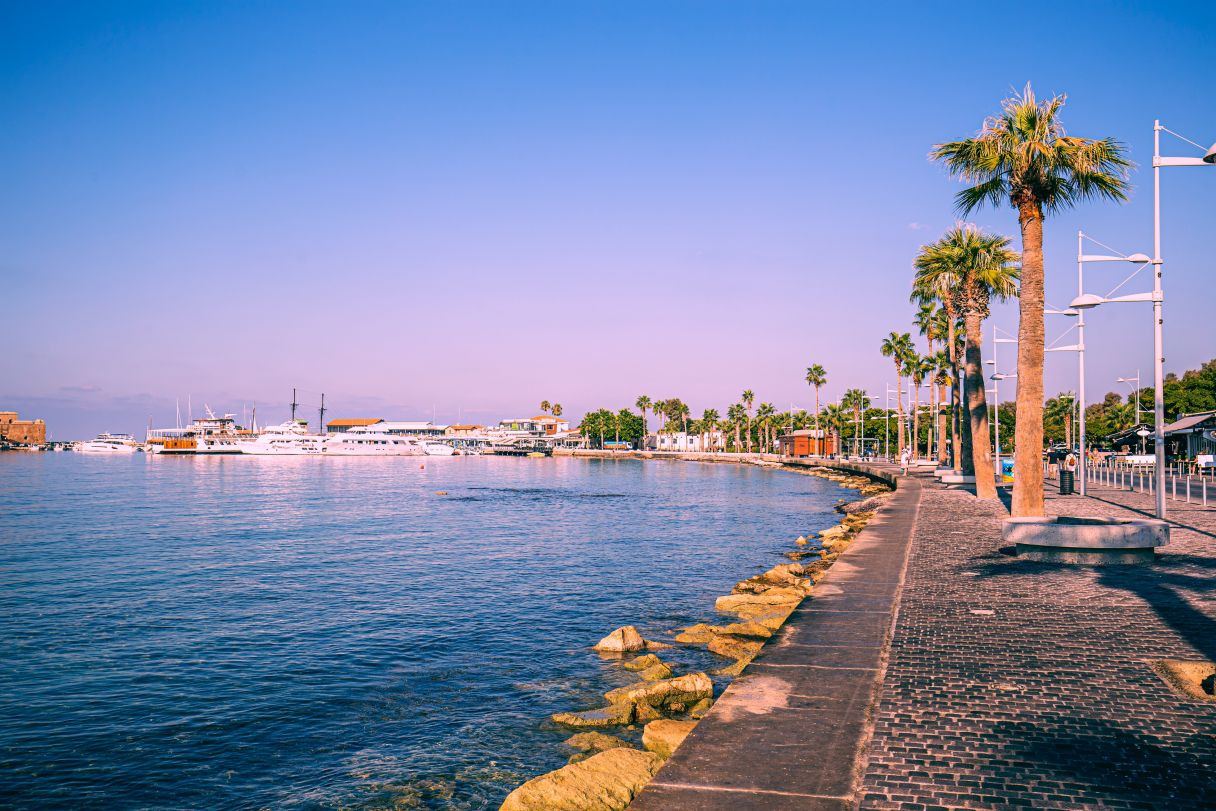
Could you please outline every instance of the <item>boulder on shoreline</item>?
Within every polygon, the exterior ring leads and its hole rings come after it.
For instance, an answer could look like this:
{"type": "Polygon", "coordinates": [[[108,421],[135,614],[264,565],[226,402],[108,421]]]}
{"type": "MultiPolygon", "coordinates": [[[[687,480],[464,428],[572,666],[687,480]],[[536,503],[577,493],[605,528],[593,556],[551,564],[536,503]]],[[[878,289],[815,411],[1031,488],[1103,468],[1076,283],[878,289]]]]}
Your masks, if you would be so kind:
{"type": "Polygon", "coordinates": [[[677,642],[691,644],[705,644],[712,638],[717,630],[717,627],[702,623],[698,623],[685,629],[674,637],[677,642]]]}
{"type": "Polygon", "coordinates": [[[647,682],[642,682],[609,691],[603,695],[611,705],[647,706],[657,710],[675,704],[691,705],[704,698],[712,698],[713,690],[712,682],[705,673],[699,672],[673,678],[647,682]]]}
{"type": "Polygon", "coordinates": [[[734,659],[753,658],[760,650],[764,644],[763,640],[749,638],[727,634],[716,635],[708,644],[708,649],[715,654],[734,659]]]}
{"type": "Polygon", "coordinates": [[[603,708],[579,712],[568,712],[556,713],[550,717],[553,722],[566,726],[576,728],[596,728],[612,726],[624,726],[632,723],[635,715],[634,706],[628,703],[614,703],[603,708]]]}
{"type": "Polygon", "coordinates": [[[623,668],[630,671],[642,671],[652,667],[658,664],[664,664],[656,654],[645,654],[627,662],[622,663],[623,668]]]}
{"type": "Polygon", "coordinates": [[[646,649],[646,642],[638,631],[635,626],[630,625],[618,628],[602,639],[594,646],[596,650],[615,653],[640,652],[646,649]]]}
{"type": "Polygon", "coordinates": [[[645,681],[656,681],[671,678],[673,675],[673,671],[669,665],[661,661],[641,671],[637,674],[645,681]]]}
{"type": "Polygon", "coordinates": [[[580,762],[568,765],[528,781],[513,791],[502,804],[499,811],[589,811],[593,809],[607,811],[623,811],[664,762],[658,754],[625,747],[609,749],[580,762]]]}
{"type": "Polygon", "coordinates": [[[708,713],[714,704],[713,699],[706,698],[699,701],[689,709],[689,714],[691,718],[698,720],[708,713]]]}
{"type": "Polygon", "coordinates": [[[763,640],[772,637],[772,629],[760,623],[753,621],[738,623],[733,623],[719,629],[715,629],[715,634],[727,634],[737,636],[754,638],[763,640]]]}
{"type": "Polygon", "coordinates": [[[642,743],[645,748],[658,755],[665,760],[670,757],[696,725],[696,721],[689,720],[685,721],[679,720],[662,719],[648,723],[643,730],[642,743]]]}

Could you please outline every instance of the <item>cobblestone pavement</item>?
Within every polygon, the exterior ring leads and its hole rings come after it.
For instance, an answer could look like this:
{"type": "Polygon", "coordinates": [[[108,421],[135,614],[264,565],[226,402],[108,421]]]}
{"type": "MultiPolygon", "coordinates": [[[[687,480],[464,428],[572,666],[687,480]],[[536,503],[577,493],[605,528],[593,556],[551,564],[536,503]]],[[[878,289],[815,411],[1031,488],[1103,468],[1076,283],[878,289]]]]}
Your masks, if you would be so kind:
{"type": "MultiPolygon", "coordinates": [[[[861,809],[1009,808],[1216,808],[1216,703],[1178,696],[1148,665],[1157,659],[1216,660],[1216,510],[1170,501],[1171,541],[1152,566],[1083,567],[1022,561],[1001,548],[1000,521],[1007,513],[1001,505],[978,503],[969,493],[925,484],[907,574],[862,781],[861,809]]],[[[1152,497],[1091,485],[1090,498],[1049,496],[1049,513],[1116,517],[1152,514],[1152,497]]]]}

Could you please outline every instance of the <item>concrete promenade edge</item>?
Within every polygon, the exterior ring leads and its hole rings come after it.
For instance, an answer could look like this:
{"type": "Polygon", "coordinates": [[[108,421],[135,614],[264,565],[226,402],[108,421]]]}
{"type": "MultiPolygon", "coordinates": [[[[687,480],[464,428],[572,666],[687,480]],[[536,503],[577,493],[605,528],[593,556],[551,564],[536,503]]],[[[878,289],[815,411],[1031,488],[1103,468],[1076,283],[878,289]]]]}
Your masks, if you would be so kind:
{"type": "MultiPolygon", "coordinates": [[[[921,496],[920,481],[903,477],[891,498],[857,537],[746,670],[724,692],[709,712],[630,807],[642,811],[666,811],[758,808],[843,811],[855,807],[861,789],[863,754],[873,727],[873,714],[880,694],[921,496]]],[[[893,481],[890,469],[849,465],[849,470],[893,481]]]]}

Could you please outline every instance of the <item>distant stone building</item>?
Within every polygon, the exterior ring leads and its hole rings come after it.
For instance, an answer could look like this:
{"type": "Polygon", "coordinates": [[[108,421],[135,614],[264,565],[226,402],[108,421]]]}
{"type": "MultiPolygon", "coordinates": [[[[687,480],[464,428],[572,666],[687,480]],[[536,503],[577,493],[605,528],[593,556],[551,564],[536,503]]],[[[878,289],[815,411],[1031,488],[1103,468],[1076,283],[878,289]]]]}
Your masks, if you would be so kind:
{"type": "Polygon", "coordinates": [[[15,443],[27,445],[43,445],[46,441],[46,426],[44,420],[19,420],[17,412],[0,411],[0,440],[15,443]]]}

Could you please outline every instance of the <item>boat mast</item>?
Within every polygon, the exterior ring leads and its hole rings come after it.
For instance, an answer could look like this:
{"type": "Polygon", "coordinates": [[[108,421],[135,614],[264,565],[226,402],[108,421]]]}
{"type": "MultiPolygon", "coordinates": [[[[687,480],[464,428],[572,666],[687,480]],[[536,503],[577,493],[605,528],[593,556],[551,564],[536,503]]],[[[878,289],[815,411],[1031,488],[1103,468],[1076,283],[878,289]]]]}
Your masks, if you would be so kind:
{"type": "Polygon", "coordinates": [[[296,389],[293,387],[293,392],[291,406],[291,420],[294,422],[296,418],[296,411],[298,404],[296,401],[297,397],[296,389]]]}
{"type": "Polygon", "coordinates": [[[325,407],[324,402],[325,397],[324,393],[321,393],[321,399],[319,423],[319,433],[325,433],[324,420],[325,407]]]}

